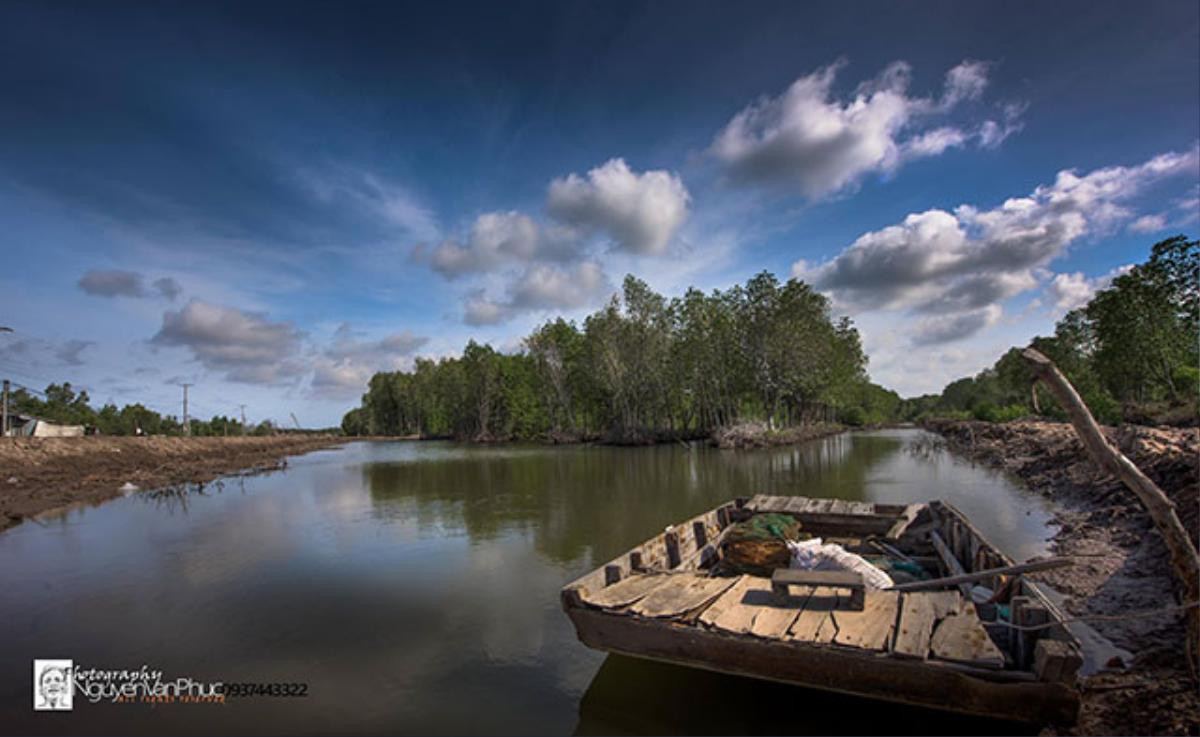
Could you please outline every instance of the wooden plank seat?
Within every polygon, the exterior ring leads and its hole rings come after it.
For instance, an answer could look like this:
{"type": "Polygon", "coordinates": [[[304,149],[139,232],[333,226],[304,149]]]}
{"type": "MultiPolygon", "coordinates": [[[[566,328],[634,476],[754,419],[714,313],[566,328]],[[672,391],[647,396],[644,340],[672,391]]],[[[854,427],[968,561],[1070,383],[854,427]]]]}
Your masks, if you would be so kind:
{"type": "Polygon", "coordinates": [[[866,584],[861,574],[851,571],[828,571],[785,569],[775,569],[772,573],[771,584],[773,594],[780,600],[787,599],[789,586],[805,586],[850,589],[850,596],[846,601],[850,610],[862,610],[865,605],[866,584]]]}

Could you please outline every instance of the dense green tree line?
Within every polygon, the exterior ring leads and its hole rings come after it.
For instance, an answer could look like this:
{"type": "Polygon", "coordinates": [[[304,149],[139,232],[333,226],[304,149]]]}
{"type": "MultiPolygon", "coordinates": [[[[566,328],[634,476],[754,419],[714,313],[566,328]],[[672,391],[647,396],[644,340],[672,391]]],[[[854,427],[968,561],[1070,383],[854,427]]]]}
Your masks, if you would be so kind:
{"type": "MultiPolygon", "coordinates": [[[[1035,338],[1030,345],[1054,360],[1102,422],[1163,422],[1194,423],[1197,418],[1197,397],[1200,392],[1200,243],[1181,235],[1154,244],[1148,260],[1113,280],[1110,286],[1096,293],[1087,305],[1068,313],[1057,323],[1054,336],[1035,338]]],[[[900,411],[905,418],[916,419],[932,416],[972,417],[994,421],[1011,419],[1032,413],[1031,377],[1015,347],[982,373],[950,383],[941,394],[905,400],[900,411]]],[[[1038,398],[1043,413],[1062,417],[1061,411],[1044,392],[1038,398]]]]}
{"type": "MultiPolygon", "coordinates": [[[[138,430],[147,435],[184,435],[184,424],[174,416],[164,416],[138,403],[119,408],[113,404],[105,404],[98,411],[91,406],[87,391],[76,391],[69,382],[61,384],[50,384],[40,396],[19,387],[9,395],[9,414],[23,414],[59,424],[82,425],[103,435],[135,435],[138,430]]],[[[250,434],[255,435],[270,435],[276,430],[269,421],[250,427],[243,434],[243,426],[238,420],[222,416],[214,416],[210,420],[188,419],[192,436],[216,436],[250,434]]]]}
{"type": "Polygon", "coordinates": [[[471,341],[459,358],[417,359],[411,371],[375,373],[360,406],[346,415],[341,426],[347,434],[447,436],[468,439],[519,439],[602,436],[615,441],[633,442],[661,436],[689,437],[709,434],[713,429],[747,419],[760,419],[773,428],[825,419],[861,424],[891,419],[900,403],[898,395],[868,383],[859,335],[848,318],[833,319],[828,300],[799,279],[782,283],[765,271],[741,285],[707,294],[691,288],[682,297],[668,300],[631,275],[625,279],[621,293],[578,325],[561,319],[549,321],[525,338],[521,351],[507,355],[471,341]]]}

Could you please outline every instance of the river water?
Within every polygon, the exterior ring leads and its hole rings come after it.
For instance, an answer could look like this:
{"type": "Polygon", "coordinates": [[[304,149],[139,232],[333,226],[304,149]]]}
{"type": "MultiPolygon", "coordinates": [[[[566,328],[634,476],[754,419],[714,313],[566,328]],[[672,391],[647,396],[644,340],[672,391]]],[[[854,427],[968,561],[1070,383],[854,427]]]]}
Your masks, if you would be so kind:
{"type": "Polygon", "coordinates": [[[364,442],[294,458],[285,471],[210,485],[198,493],[145,493],[30,521],[0,535],[0,733],[334,734],[869,733],[1007,732],[1014,727],[598,653],[581,646],[559,605],[559,587],[659,531],[733,497],[763,492],[906,503],[942,498],[959,507],[994,542],[1018,561],[1046,551],[1047,506],[1009,480],[939,449],[920,430],[888,430],[838,435],[791,448],[746,452],[666,446],[644,448],[505,446],[481,447],[429,442],[364,442]],[[33,712],[32,662],[35,658],[71,658],[77,667],[151,669],[204,681],[307,684],[306,697],[254,696],[216,704],[87,703],[78,694],[73,712],[33,712]]]}

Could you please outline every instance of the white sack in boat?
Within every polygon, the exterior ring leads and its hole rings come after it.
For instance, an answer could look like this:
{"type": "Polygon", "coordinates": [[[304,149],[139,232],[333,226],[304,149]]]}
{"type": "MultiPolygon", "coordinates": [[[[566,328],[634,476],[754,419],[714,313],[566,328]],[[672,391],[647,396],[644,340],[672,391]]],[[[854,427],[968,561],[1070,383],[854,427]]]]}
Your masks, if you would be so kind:
{"type": "Polygon", "coordinates": [[[879,589],[890,588],[894,583],[888,575],[861,556],[847,551],[842,546],[835,544],[824,544],[821,538],[814,538],[804,541],[786,541],[791,553],[790,568],[805,570],[847,570],[859,573],[868,587],[879,589]]]}

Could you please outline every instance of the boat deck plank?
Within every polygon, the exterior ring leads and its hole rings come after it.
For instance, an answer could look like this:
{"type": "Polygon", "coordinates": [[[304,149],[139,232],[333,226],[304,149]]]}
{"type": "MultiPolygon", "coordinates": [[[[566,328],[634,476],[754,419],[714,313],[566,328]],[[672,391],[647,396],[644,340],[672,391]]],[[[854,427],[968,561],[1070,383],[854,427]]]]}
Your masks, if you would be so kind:
{"type": "Polygon", "coordinates": [[[744,595],[753,582],[754,576],[743,575],[699,615],[699,622],[704,625],[731,632],[740,633],[747,631],[755,613],[752,608],[744,605],[742,601],[744,595]]]}
{"type": "Polygon", "coordinates": [[[960,593],[956,590],[944,590],[946,591],[924,592],[934,609],[935,620],[939,620],[943,619],[951,614],[959,612],[964,607],[964,601],[960,593]]]}
{"type": "Polygon", "coordinates": [[[981,621],[973,614],[964,611],[947,617],[939,623],[933,633],[930,646],[932,654],[939,659],[987,668],[1003,668],[1005,663],[1004,656],[989,637],[981,621]]]}
{"type": "Polygon", "coordinates": [[[860,611],[841,609],[832,612],[837,630],[832,642],[836,644],[868,650],[884,650],[889,642],[895,624],[899,598],[899,593],[891,591],[868,590],[865,595],[864,608],[860,611]]]}
{"type": "Polygon", "coordinates": [[[788,630],[787,639],[816,643],[827,643],[832,641],[837,630],[832,615],[834,611],[840,604],[839,589],[830,587],[810,587],[803,609],[788,630]]]}
{"type": "Polygon", "coordinates": [[[786,602],[777,601],[771,592],[769,579],[761,579],[766,584],[766,588],[755,592],[755,596],[761,598],[768,598],[768,602],[761,605],[750,629],[750,634],[767,639],[781,639],[785,637],[789,629],[803,609],[807,596],[807,592],[802,596],[789,596],[786,602]]]}
{"type": "Polygon", "coordinates": [[[633,574],[616,583],[593,592],[585,591],[581,593],[581,597],[586,604],[602,608],[617,608],[629,605],[639,600],[671,578],[671,574],[633,574]]]}
{"type": "Polygon", "coordinates": [[[749,634],[770,639],[781,639],[803,608],[806,595],[797,597],[790,596],[784,601],[778,600],[773,593],[770,578],[746,575],[742,577],[700,615],[699,622],[714,628],[738,634],[749,634]]]}
{"type": "Polygon", "coordinates": [[[897,656],[924,659],[928,657],[933,628],[937,618],[938,609],[934,599],[937,593],[925,592],[908,592],[903,595],[892,652],[897,656]]]}
{"type": "Polygon", "coordinates": [[[686,575],[680,574],[668,576],[668,580],[631,605],[629,611],[642,616],[651,617],[668,617],[680,615],[697,608],[717,597],[736,582],[736,578],[712,578],[705,575],[686,575]]]}

